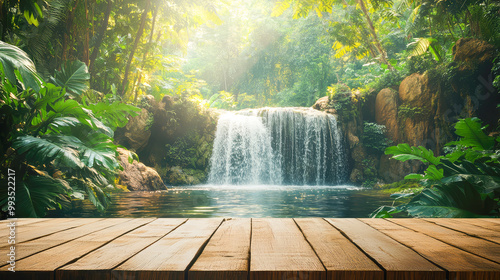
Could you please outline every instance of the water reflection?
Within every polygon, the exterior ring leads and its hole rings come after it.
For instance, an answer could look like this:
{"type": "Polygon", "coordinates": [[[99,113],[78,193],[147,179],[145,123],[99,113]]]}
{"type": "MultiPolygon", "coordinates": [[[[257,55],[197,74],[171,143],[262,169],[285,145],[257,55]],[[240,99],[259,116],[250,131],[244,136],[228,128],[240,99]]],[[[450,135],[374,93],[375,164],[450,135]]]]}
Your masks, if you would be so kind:
{"type": "MultiPolygon", "coordinates": [[[[365,217],[379,206],[390,203],[388,195],[380,195],[377,191],[348,186],[323,187],[319,186],[224,186],[200,185],[189,187],[178,187],[159,192],[140,192],[118,193],[112,195],[112,204],[106,213],[98,213],[88,201],[81,203],[70,213],[63,214],[66,216],[79,217],[220,217],[358,217],[365,217]]],[[[52,213],[52,216],[61,216],[61,213],[52,213]]]]}

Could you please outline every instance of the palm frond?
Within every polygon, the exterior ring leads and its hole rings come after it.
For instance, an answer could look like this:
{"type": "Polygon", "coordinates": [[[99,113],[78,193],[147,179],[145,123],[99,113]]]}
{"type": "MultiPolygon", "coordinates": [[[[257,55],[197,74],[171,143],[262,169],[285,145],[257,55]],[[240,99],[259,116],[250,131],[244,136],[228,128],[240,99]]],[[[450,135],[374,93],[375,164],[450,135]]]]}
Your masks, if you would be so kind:
{"type": "Polygon", "coordinates": [[[93,113],[96,118],[102,120],[105,125],[113,128],[125,126],[127,124],[129,115],[134,116],[138,114],[141,109],[131,105],[130,105],[117,101],[113,103],[102,102],[95,104],[91,104],[87,106],[93,113]]]}
{"type": "Polygon", "coordinates": [[[70,136],[60,135],[44,135],[41,137],[35,137],[28,135],[24,135],[16,138],[12,145],[15,148],[19,154],[24,154],[27,160],[32,163],[39,163],[44,164],[53,162],[56,167],[66,167],[72,169],[80,169],[84,166],[83,162],[79,159],[78,152],[74,147],[76,143],[81,142],[78,138],[70,136]]]}
{"type": "Polygon", "coordinates": [[[292,0],[285,0],[278,2],[274,5],[273,10],[271,14],[271,16],[276,17],[281,15],[288,9],[289,9],[292,3],[292,0]]]}
{"type": "MultiPolygon", "coordinates": [[[[68,195],[71,191],[71,189],[66,181],[60,179],[56,179],[49,176],[30,176],[24,181],[20,181],[17,183],[16,194],[16,217],[44,217],[48,209],[60,209],[69,207],[70,204],[68,195]]],[[[5,209],[7,201],[5,197],[0,203],[5,209]]]]}
{"type": "Polygon", "coordinates": [[[2,64],[4,73],[11,84],[15,85],[17,80],[18,81],[20,80],[16,78],[15,70],[18,70],[22,79],[21,83],[22,83],[24,87],[35,89],[34,90],[39,92],[42,81],[37,72],[35,66],[33,62],[24,51],[17,47],[4,42],[0,41],[0,63],[2,64]]]}
{"type": "Polygon", "coordinates": [[[412,56],[418,56],[423,54],[427,52],[431,43],[431,42],[430,38],[415,38],[413,42],[407,45],[407,47],[413,47],[409,54],[410,58],[412,56]]]}

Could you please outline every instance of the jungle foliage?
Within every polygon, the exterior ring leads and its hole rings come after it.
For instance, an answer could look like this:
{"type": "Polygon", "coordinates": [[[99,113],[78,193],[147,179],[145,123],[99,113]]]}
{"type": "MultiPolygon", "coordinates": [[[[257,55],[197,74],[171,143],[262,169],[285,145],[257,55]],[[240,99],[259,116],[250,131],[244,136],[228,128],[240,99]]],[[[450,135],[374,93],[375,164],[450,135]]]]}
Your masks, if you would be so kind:
{"type": "MultiPolygon", "coordinates": [[[[121,168],[117,160],[117,147],[113,142],[114,129],[127,124],[127,116],[138,110],[136,107],[118,102],[112,102],[106,97],[96,103],[88,102],[83,93],[88,87],[89,74],[86,65],[80,61],[67,62],[50,80],[54,83],[49,83],[40,78],[33,63],[25,52],[14,46],[1,42],[0,46],[4,51],[0,52],[2,63],[0,67],[1,123],[1,150],[5,153],[1,161],[2,171],[8,168],[15,171],[15,215],[21,217],[43,217],[48,209],[67,209],[71,207],[71,199],[82,199],[86,197],[101,211],[105,210],[109,203],[109,197],[105,190],[113,187],[116,171],[121,168]]],[[[9,204],[7,188],[2,188],[0,199],[3,211],[7,211],[9,204]]]]}
{"type": "MultiPolygon", "coordinates": [[[[158,101],[167,95],[181,101],[194,102],[201,108],[238,109],[265,106],[310,106],[320,97],[329,95],[334,102],[332,106],[347,120],[356,118],[367,96],[387,87],[397,88],[402,79],[412,73],[447,68],[452,58],[452,47],[459,38],[473,37],[486,41],[498,48],[500,44],[500,5],[494,0],[441,1],[437,0],[401,0],[389,1],[351,0],[211,1],[151,0],[138,1],[130,0],[0,0],[0,95],[1,152],[2,180],[7,176],[3,169],[15,169],[17,183],[19,208],[21,216],[43,216],[47,209],[70,207],[70,198],[87,197],[102,211],[109,202],[106,192],[114,183],[117,169],[116,146],[113,142],[114,130],[125,125],[145,95],[152,95],[158,101]]],[[[469,169],[466,173],[495,172],[497,140],[482,139],[482,147],[472,143],[469,136],[461,136],[464,143],[455,144],[453,152],[431,164],[423,180],[429,180],[428,176],[442,177],[431,182],[452,183],[444,180],[453,176],[452,170],[458,170],[454,163],[469,169]],[[480,170],[473,170],[467,162],[473,163],[480,170]]],[[[364,137],[376,137],[373,148],[379,152],[387,145],[381,135],[383,129],[367,123],[364,137]]],[[[500,59],[496,58],[493,66],[494,86],[499,89],[500,59]]],[[[478,191],[484,204],[491,208],[491,202],[484,195],[496,200],[486,188],[478,191]]],[[[411,116],[420,113],[410,107],[401,109],[411,116]]],[[[408,154],[427,152],[401,146],[408,154]]],[[[0,204],[8,203],[4,192],[0,204]]],[[[153,125],[154,119],[148,119],[148,128],[153,125]]]]}
{"type": "MultiPolygon", "coordinates": [[[[481,122],[476,118],[461,119],[455,124],[456,134],[460,137],[459,140],[448,143],[449,153],[443,156],[435,156],[434,152],[423,147],[411,147],[407,144],[400,144],[386,149],[384,153],[392,155],[392,158],[401,161],[418,160],[426,164],[427,168],[423,174],[409,174],[404,178],[408,180],[418,180],[424,188],[421,193],[414,195],[408,202],[395,206],[382,206],[373,213],[371,217],[389,217],[400,212],[405,212],[412,217],[442,217],[453,218],[476,217],[498,217],[500,213],[500,166],[498,150],[500,139],[485,134],[481,122]]],[[[400,195],[395,195],[395,199],[400,199],[400,195]]],[[[405,199],[411,196],[404,195],[405,199]]]]}

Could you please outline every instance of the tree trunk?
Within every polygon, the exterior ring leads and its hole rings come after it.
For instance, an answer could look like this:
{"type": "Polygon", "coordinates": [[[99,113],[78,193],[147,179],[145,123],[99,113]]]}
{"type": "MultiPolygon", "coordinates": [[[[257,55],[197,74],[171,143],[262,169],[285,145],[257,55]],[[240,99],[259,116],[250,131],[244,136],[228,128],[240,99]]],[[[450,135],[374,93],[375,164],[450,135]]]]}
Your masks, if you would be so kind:
{"type": "Polygon", "coordinates": [[[92,76],[93,73],[93,69],[95,60],[97,57],[99,53],[100,47],[103,41],[108,26],[110,14],[112,9],[113,2],[112,0],[108,0],[107,6],[104,17],[99,30],[98,31],[96,42],[94,46],[91,54],[89,60],[89,71],[92,76]]]}
{"type": "MultiPolygon", "coordinates": [[[[140,69],[143,70],[145,67],[147,57],[149,48],[151,48],[152,46],[153,41],[153,37],[155,26],[157,15],[159,9],[157,7],[155,10],[153,6],[154,11],[153,12],[152,25],[148,42],[149,47],[145,51],[143,55],[142,62],[140,69]]],[[[134,101],[136,101],[138,96],[138,94],[136,90],[135,92],[135,87],[140,83],[142,76],[141,74],[138,74],[135,81],[134,82],[134,87],[132,90],[133,94],[134,92],[134,101]]],[[[156,42],[158,42],[159,41],[161,36],[161,32],[159,32],[157,38],[156,42]]]]}
{"type": "Polygon", "coordinates": [[[88,67],[89,63],[89,40],[90,42],[89,35],[89,27],[88,0],[85,0],[84,4],[85,10],[85,21],[84,34],[84,38],[83,53],[82,60],[88,67]]]}
{"type": "Polygon", "coordinates": [[[129,55],[129,56],[125,70],[121,88],[121,96],[124,96],[127,88],[129,72],[133,59],[135,52],[137,49],[140,39],[142,36],[144,29],[147,17],[151,4],[151,0],[146,1],[146,6],[141,16],[141,21],[135,39],[134,44],[129,55]]]}
{"type": "Polygon", "coordinates": [[[379,52],[382,60],[388,67],[391,71],[395,71],[391,64],[387,61],[386,54],[385,50],[383,48],[380,43],[372,22],[369,16],[368,12],[364,3],[363,0],[357,0],[364,15],[368,23],[369,28],[371,35],[372,33],[374,44],[375,42],[375,46],[379,52]]]}
{"type": "Polygon", "coordinates": [[[65,61],[69,59],[70,56],[71,58],[71,49],[74,44],[72,44],[70,36],[71,32],[75,33],[74,32],[73,23],[74,16],[80,0],[76,0],[74,5],[70,12],[68,17],[66,21],[66,31],[64,35],[63,48],[62,60],[60,64],[65,61]]]}

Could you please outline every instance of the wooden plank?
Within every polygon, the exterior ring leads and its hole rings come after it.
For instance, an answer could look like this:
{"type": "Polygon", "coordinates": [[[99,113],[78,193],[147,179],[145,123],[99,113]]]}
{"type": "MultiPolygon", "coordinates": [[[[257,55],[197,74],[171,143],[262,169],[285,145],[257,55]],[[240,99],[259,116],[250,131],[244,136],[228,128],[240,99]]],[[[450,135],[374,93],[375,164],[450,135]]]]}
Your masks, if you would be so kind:
{"type": "MultiPolygon", "coordinates": [[[[27,223],[24,223],[25,219],[18,219],[18,222],[16,222],[16,234],[33,231],[38,231],[39,228],[44,228],[48,229],[52,228],[56,224],[60,224],[61,222],[65,222],[76,221],[76,218],[62,218],[58,219],[42,219],[42,221],[35,222],[31,222],[31,220],[28,220],[27,223]]],[[[7,226],[3,227],[2,225],[0,232],[0,238],[3,238],[8,235],[8,230],[7,226]]],[[[61,230],[59,226],[54,230],[58,231],[61,230]]],[[[50,230],[47,234],[51,234],[50,230]]],[[[40,233],[42,234],[45,232],[43,231],[40,233]]],[[[37,219],[31,219],[34,220],[39,220],[37,219]]]]}
{"type": "Polygon", "coordinates": [[[460,232],[440,226],[436,224],[420,219],[389,219],[389,221],[394,223],[419,232],[466,251],[480,256],[495,262],[500,263],[500,245],[486,240],[470,236],[460,232]]]}
{"type": "Polygon", "coordinates": [[[459,231],[463,232],[469,235],[474,236],[481,238],[500,244],[500,236],[499,232],[474,225],[465,223],[459,223],[455,219],[439,218],[430,218],[425,220],[448,228],[459,231]]]}
{"type": "Polygon", "coordinates": [[[18,225],[23,226],[30,224],[36,223],[44,221],[51,220],[50,218],[8,218],[10,219],[2,220],[0,221],[0,225],[6,224],[11,222],[14,221],[15,221],[18,225]]]}
{"type": "MultiPolygon", "coordinates": [[[[16,260],[20,260],[26,257],[45,250],[94,232],[104,229],[111,226],[131,220],[131,219],[114,218],[112,219],[105,219],[96,221],[82,226],[69,229],[65,231],[61,231],[53,234],[29,241],[21,243],[17,241],[16,252],[16,260]]],[[[0,247],[0,255],[4,255],[8,252],[10,245],[0,247]]]]}
{"type": "Polygon", "coordinates": [[[302,218],[298,219],[294,219],[309,243],[310,243],[316,253],[327,270],[327,279],[371,279],[375,280],[380,279],[384,279],[384,272],[370,259],[350,241],[345,237],[336,229],[332,225],[320,218],[302,218]]]}
{"type": "Polygon", "coordinates": [[[185,219],[158,219],[152,222],[115,239],[109,243],[72,263],[61,268],[56,271],[56,279],[111,279],[111,270],[119,265],[142,250],[155,242],[179,226],[187,220],[185,219]]]}
{"type": "Polygon", "coordinates": [[[92,223],[104,219],[102,218],[82,218],[78,219],[56,218],[43,222],[31,224],[21,227],[16,228],[16,243],[20,243],[52,234],[74,228],[79,227],[83,225],[92,223]]]}
{"type": "Polygon", "coordinates": [[[223,222],[212,237],[202,253],[188,272],[188,280],[247,280],[248,274],[250,251],[251,219],[230,219],[223,222]]]}
{"type": "Polygon", "coordinates": [[[477,226],[483,228],[490,229],[498,232],[499,230],[500,232],[500,223],[497,223],[489,220],[483,219],[475,219],[467,218],[463,218],[461,219],[457,219],[455,220],[461,223],[465,223],[477,226]]]}
{"type": "Polygon", "coordinates": [[[381,265],[386,272],[386,280],[399,279],[445,279],[446,275],[445,271],[439,268],[412,250],[366,224],[356,219],[325,219],[330,223],[345,234],[348,238],[380,265],[381,265]]]}
{"type": "Polygon", "coordinates": [[[122,279],[132,279],[136,280],[147,279],[184,279],[186,271],[196,257],[200,254],[203,247],[222,222],[222,218],[207,218],[205,219],[190,219],[185,223],[170,233],[128,260],[124,263],[112,271],[113,278],[122,279]]]}
{"type": "Polygon", "coordinates": [[[484,220],[486,221],[495,223],[500,224],[500,218],[481,218],[478,220],[484,220]]]}
{"type": "Polygon", "coordinates": [[[500,265],[452,246],[419,232],[414,231],[383,219],[362,219],[362,221],[382,232],[401,243],[409,247],[437,265],[448,271],[448,279],[492,279],[490,280],[500,279],[500,265]]]}
{"type": "Polygon", "coordinates": [[[287,279],[306,279],[310,280],[325,279],[326,275],[326,270],[305,238],[297,226],[292,219],[252,219],[251,259],[250,266],[250,279],[254,280],[287,279]]]}
{"type": "Polygon", "coordinates": [[[126,233],[144,225],[154,220],[154,218],[138,218],[89,234],[77,239],[49,249],[16,262],[16,273],[8,271],[7,265],[0,268],[0,279],[12,279],[16,280],[35,279],[54,279],[56,269],[78,259],[88,253],[102,246],[108,242],[126,233]]]}

